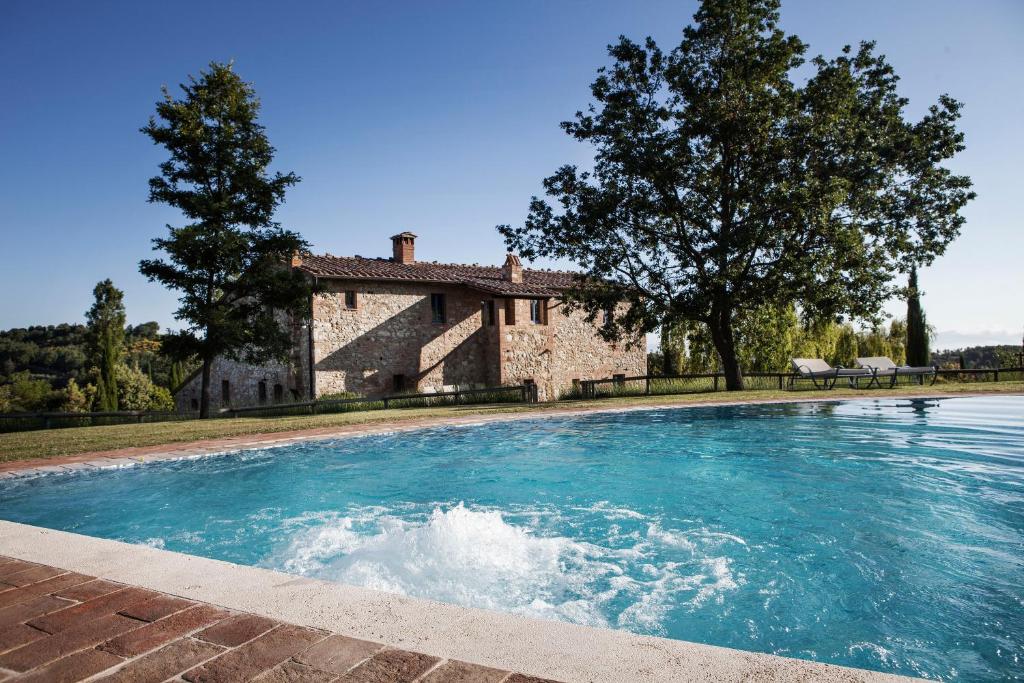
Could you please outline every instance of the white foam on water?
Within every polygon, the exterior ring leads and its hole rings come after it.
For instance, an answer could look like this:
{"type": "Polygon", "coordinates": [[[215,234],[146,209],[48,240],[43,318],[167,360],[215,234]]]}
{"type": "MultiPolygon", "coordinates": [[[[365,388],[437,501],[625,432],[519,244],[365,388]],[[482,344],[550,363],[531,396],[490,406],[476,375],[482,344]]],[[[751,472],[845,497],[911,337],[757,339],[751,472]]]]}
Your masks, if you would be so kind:
{"type": "MultiPolygon", "coordinates": [[[[499,510],[470,508],[460,503],[447,509],[436,507],[429,514],[379,507],[353,508],[345,512],[309,513],[283,522],[289,539],[266,563],[289,572],[462,605],[597,626],[612,625],[648,633],[662,633],[664,621],[673,609],[698,609],[710,599],[721,601],[725,593],[738,587],[743,579],[733,575],[731,560],[720,552],[723,543],[744,543],[740,538],[714,532],[665,530],[653,523],[628,547],[615,548],[556,535],[540,535],[529,527],[508,523],[499,510]],[[681,561],[668,562],[657,557],[667,550],[681,561]]],[[[618,515],[620,510],[598,504],[597,510],[618,515]]],[[[512,515],[521,520],[525,513],[518,511],[512,515]]]]}

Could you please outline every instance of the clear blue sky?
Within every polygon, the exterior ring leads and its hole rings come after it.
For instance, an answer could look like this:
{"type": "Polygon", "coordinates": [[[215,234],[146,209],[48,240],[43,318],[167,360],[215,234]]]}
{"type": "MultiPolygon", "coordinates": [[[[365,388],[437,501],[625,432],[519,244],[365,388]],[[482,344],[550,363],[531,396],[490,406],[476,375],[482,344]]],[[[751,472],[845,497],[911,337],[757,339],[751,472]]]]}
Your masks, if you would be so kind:
{"type": "MultiPolygon", "coordinates": [[[[557,124],[588,103],[588,84],[606,59],[605,46],[622,33],[639,40],[649,34],[669,49],[692,16],[696,3],[674,1],[354,2],[46,2],[7,0],[0,5],[0,229],[2,236],[0,328],[81,320],[96,281],[108,277],[125,290],[129,321],[174,325],[175,296],[137,274],[137,262],[150,254],[149,240],[180,219],[168,208],[146,204],[147,182],[162,155],[138,130],[150,114],[162,83],[174,86],[212,60],[235,60],[237,72],[254,84],[264,103],[263,120],[278,151],[277,167],[303,177],[277,216],[284,224],[303,233],[319,253],[388,255],[390,234],[409,229],[419,234],[418,258],[499,264],[505,251],[494,225],[521,221],[543,177],[565,162],[587,163],[589,152],[563,134],[557,124]]],[[[938,347],[976,342],[1019,340],[1024,319],[1024,237],[1018,206],[1024,187],[1024,2],[1012,0],[966,3],[961,0],[851,1],[784,0],[782,26],[811,44],[812,53],[834,54],[844,44],[874,38],[896,67],[915,116],[944,91],[966,102],[963,122],[968,148],[954,166],[973,177],[979,197],[968,209],[966,229],[947,255],[922,275],[926,312],[940,333],[938,347]]]]}

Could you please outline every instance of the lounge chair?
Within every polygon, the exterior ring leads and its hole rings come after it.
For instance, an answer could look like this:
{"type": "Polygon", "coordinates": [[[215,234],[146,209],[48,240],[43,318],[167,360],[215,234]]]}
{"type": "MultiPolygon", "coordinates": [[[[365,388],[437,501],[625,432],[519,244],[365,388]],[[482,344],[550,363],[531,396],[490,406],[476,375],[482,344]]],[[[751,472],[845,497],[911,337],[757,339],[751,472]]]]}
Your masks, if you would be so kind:
{"type": "Polygon", "coordinates": [[[913,367],[909,366],[897,366],[889,357],[865,357],[855,359],[859,368],[871,369],[874,373],[873,384],[881,386],[879,379],[887,377],[890,379],[889,388],[895,386],[899,377],[904,376],[917,377],[920,385],[924,385],[924,378],[930,376],[932,386],[937,378],[937,368],[928,366],[913,367]]]}
{"type": "Polygon", "coordinates": [[[840,366],[834,368],[822,359],[792,358],[792,366],[795,374],[790,376],[788,385],[791,389],[796,381],[802,379],[810,379],[818,389],[831,389],[839,378],[847,378],[851,387],[859,383],[859,378],[870,378],[875,382],[874,371],[864,368],[847,369],[840,366]]]}

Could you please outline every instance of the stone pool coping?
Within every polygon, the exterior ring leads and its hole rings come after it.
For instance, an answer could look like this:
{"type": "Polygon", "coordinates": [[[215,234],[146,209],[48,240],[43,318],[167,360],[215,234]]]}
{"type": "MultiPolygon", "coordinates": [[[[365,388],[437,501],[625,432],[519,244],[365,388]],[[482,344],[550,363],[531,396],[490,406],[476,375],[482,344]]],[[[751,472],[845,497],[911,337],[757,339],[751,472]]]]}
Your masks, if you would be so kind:
{"type": "Polygon", "coordinates": [[[670,409],[677,410],[727,406],[820,403],[854,401],[984,397],[1022,395],[1016,392],[957,392],[926,391],[912,394],[829,397],[823,396],[778,399],[716,400],[690,404],[671,402],[624,406],[592,406],[510,413],[477,414],[455,417],[410,417],[395,420],[261,434],[254,434],[144,447],[135,447],[54,457],[0,462],[0,480],[17,476],[36,476],[102,468],[121,467],[163,460],[173,460],[232,453],[241,450],[277,447],[306,441],[405,432],[443,426],[460,426],[561,417],[599,413],[615,413],[670,409]]]}
{"type": "Polygon", "coordinates": [[[71,571],[303,627],[379,643],[400,650],[573,683],[698,680],[719,681],[780,680],[864,682],[914,680],[905,677],[797,659],[542,620],[418,599],[151,548],[0,520],[0,555],[71,571]]]}

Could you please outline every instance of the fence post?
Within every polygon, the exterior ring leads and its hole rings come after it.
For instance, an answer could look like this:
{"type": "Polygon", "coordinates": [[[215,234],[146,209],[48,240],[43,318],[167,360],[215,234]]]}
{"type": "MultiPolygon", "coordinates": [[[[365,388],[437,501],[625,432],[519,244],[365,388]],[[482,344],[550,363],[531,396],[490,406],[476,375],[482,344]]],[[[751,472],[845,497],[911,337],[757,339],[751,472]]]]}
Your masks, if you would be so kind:
{"type": "Polygon", "coordinates": [[[713,381],[714,391],[718,392],[719,384],[719,375],[716,373],[714,376],[713,381]]]}
{"type": "Polygon", "coordinates": [[[385,410],[389,408],[389,397],[385,396],[383,400],[385,410]]]}
{"type": "Polygon", "coordinates": [[[646,395],[650,395],[651,391],[651,380],[650,376],[646,376],[648,377],[645,377],[645,391],[646,395]]]}

